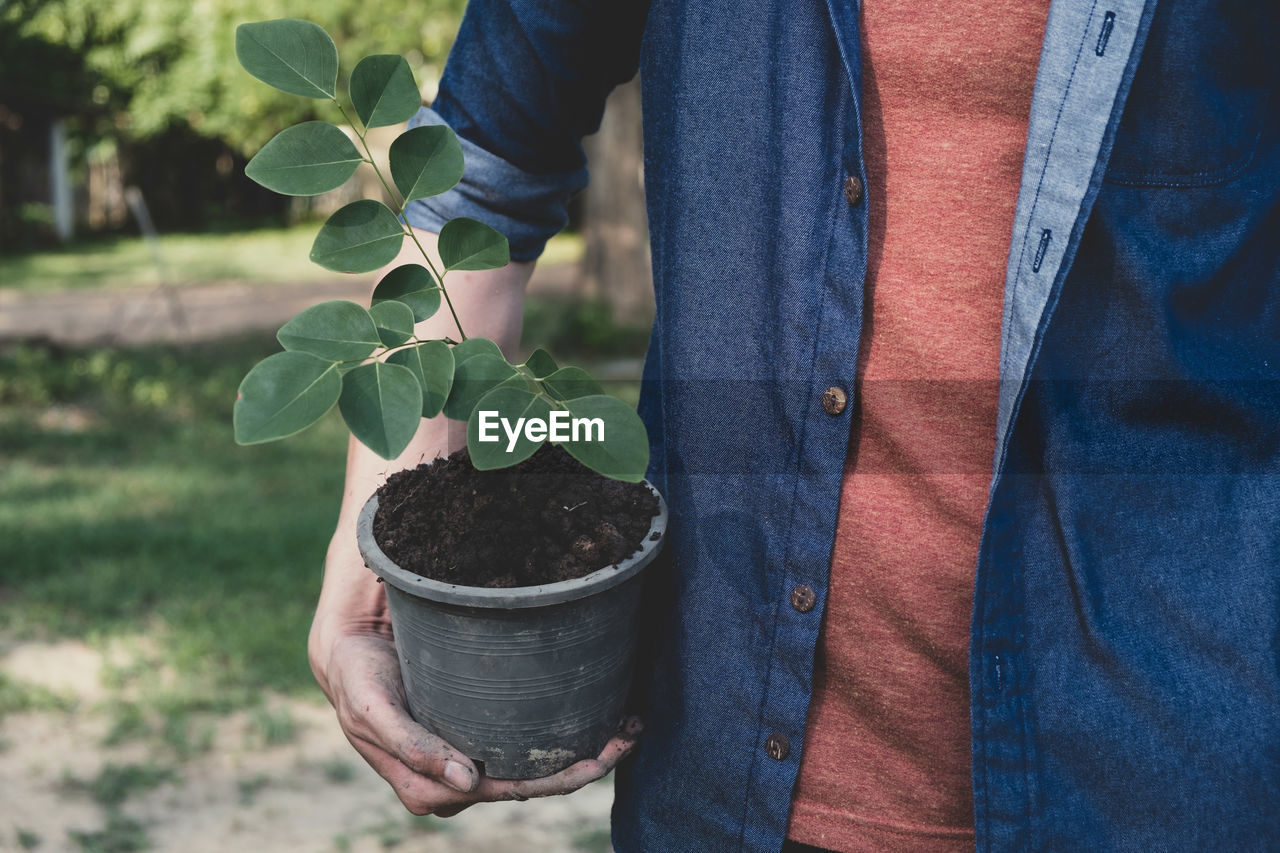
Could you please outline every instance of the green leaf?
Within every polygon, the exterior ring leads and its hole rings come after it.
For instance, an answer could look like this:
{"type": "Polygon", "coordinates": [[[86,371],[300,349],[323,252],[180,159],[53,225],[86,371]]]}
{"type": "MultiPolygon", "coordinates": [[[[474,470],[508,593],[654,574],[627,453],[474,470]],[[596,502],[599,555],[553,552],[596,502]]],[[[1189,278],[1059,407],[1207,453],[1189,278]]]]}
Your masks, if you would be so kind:
{"type": "Polygon", "coordinates": [[[603,424],[603,441],[587,441],[585,437],[597,438],[598,432],[592,428],[579,430],[579,440],[559,442],[572,456],[588,467],[605,476],[629,482],[637,482],[643,479],[649,460],[649,443],[645,427],[635,410],[617,398],[603,395],[594,395],[565,401],[564,405],[575,420],[580,418],[603,424]]]}
{"type": "Polygon", "coordinates": [[[483,270],[504,267],[509,261],[509,248],[507,238],[490,227],[473,219],[460,217],[450,220],[441,228],[438,245],[441,258],[447,270],[483,270]]]}
{"type": "Polygon", "coordinates": [[[479,400],[468,420],[467,444],[472,464],[477,470],[490,470],[513,465],[531,456],[546,440],[546,422],[550,412],[550,406],[545,398],[534,394],[524,387],[500,386],[488,392],[479,400]],[[541,439],[531,440],[521,419],[539,419],[543,422],[541,439]],[[518,431],[514,443],[501,423],[505,418],[510,428],[518,431]],[[488,426],[484,431],[485,437],[492,440],[481,440],[481,421],[487,422],[488,426]],[[482,420],[481,413],[497,413],[482,420]]]}
{"type": "Polygon", "coordinates": [[[373,320],[382,344],[388,347],[397,347],[409,340],[413,336],[414,324],[413,313],[409,306],[397,301],[384,301],[372,306],[369,313],[373,320]]]}
{"type": "Polygon", "coordinates": [[[441,296],[439,288],[429,271],[419,264],[405,264],[395,268],[382,278],[373,292],[372,303],[376,305],[381,302],[392,300],[407,304],[412,311],[415,322],[420,322],[434,315],[441,304],[441,296]]]}
{"type": "Polygon", "coordinates": [[[550,354],[545,349],[537,348],[527,359],[525,365],[533,374],[535,378],[542,379],[558,371],[558,366],[550,354]]]}
{"type": "Polygon", "coordinates": [[[334,98],[338,67],[338,55],[333,40],[320,26],[308,21],[293,19],[280,19],[270,21],[242,24],[236,28],[235,48],[238,60],[248,73],[275,88],[288,93],[313,98],[334,98]]]}
{"type": "Polygon", "coordinates": [[[353,143],[334,125],[319,121],[310,121],[288,128],[277,135],[252,158],[245,168],[245,174],[259,184],[277,193],[294,196],[312,196],[337,188],[349,179],[363,159],[353,143]]]}
{"type": "Polygon", "coordinates": [[[371,55],[361,60],[353,71],[350,82],[350,95],[357,114],[366,129],[403,123],[412,118],[421,105],[421,96],[409,65],[401,55],[371,55]]]}
{"type": "Polygon", "coordinates": [[[399,252],[404,236],[402,225],[393,212],[381,202],[370,200],[359,200],[340,208],[324,223],[313,244],[310,255],[312,261],[328,269],[341,272],[360,273],[373,271],[391,262],[399,252]]]}
{"type": "Polygon", "coordinates": [[[544,389],[553,397],[560,400],[564,400],[595,395],[601,395],[605,393],[602,387],[582,368],[570,366],[558,369],[541,380],[544,389]]]}
{"type": "Polygon", "coordinates": [[[235,442],[244,445],[261,443],[293,435],[319,420],[338,400],[342,387],[342,381],[334,364],[303,352],[280,352],[267,357],[252,368],[241,383],[233,415],[235,442]]]}
{"type": "Polygon", "coordinates": [[[393,459],[403,451],[415,434],[421,419],[422,403],[421,385],[411,371],[400,365],[372,362],[343,374],[339,408],[351,433],[368,448],[386,460],[393,459]]]}
{"type": "Polygon", "coordinates": [[[299,313],[279,330],[277,338],[286,350],[305,352],[332,362],[358,360],[369,356],[381,341],[370,313],[356,303],[344,300],[332,300],[317,304],[299,313]]]}
{"type": "Polygon", "coordinates": [[[456,364],[461,364],[477,354],[490,354],[506,361],[497,343],[489,339],[481,337],[472,337],[460,342],[453,347],[453,356],[456,364]]]}
{"type": "Polygon", "coordinates": [[[462,150],[453,131],[446,126],[434,125],[414,128],[403,133],[392,142],[389,151],[389,165],[394,182],[407,202],[437,195],[455,186],[463,176],[464,166],[462,150]]]}
{"type": "Polygon", "coordinates": [[[525,387],[525,381],[518,371],[502,358],[488,353],[480,353],[458,362],[455,348],[455,370],[452,389],[443,409],[445,416],[455,420],[467,420],[479,399],[496,386],[506,383],[518,387],[525,387]]]}
{"type": "Polygon", "coordinates": [[[429,341],[419,346],[398,350],[388,357],[388,361],[408,368],[419,381],[423,394],[422,417],[434,417],[440,413],[452,387],[454,375],[454,359],[450,348],[441,341],[429,341]]]}

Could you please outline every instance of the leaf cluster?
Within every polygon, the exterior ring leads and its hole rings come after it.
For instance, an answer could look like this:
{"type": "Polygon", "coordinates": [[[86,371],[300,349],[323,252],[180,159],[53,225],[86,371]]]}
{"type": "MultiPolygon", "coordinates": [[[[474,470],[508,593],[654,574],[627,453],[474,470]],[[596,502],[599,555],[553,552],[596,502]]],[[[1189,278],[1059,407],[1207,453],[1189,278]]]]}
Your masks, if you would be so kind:
{"type": "MultiPolygon", "coordinates": [[[[645,428],[633,409],[609,395],[580,367],[560,367],[546,350],[538,350],[523,364],[511,364],[492,340],[467,337],[458,324],[461,340],[418,338],[416,326],[446,306],[458,323],[444,282],[450,271],[498,269],[509,262],[508,240],[488,225],[461,217],[443,225],[438,242],[441,271],[422,250],[423,262],[398,265],[379,282],[368,308],[340,299],[306,309],[283,326],[276,337],[285,350],[260,361],[241,382],[233,418],[237,442],[255,444],[291,436],[318,421],[336,404],[353,436],[384,458],[393,459],[405,450],[423,418],[441,415],[468,423],[468,446],[473,464],[481,470],[509,466],[531,456],[546,440],[526,431],[513,441],[480,441],[479,411],[493,411],[512,424],[563,409],[571,419],[601,420],[605,434],[558,442],[578,460],[605,476],[634,481],[642,480],[650,453],[645,428]]],[[[323,121],[308,121],[280,131],[247,165],[245,174],[263,186],[285,195],[306,196],[326,192],[345,184],[362,162],[374,165],[364,136],[369,128],[405,123],[420,108],[418,89],[406,60],[397,55],[372,55],[356,64],[349,82],[350,100],[359,122],[350,121],[354,140],[341,128],[323,121]]],[[[405,130],[389,147],[389,170],[396,192],[378,172],[399,210],[375,200],[360,200],[340,208],[322,226],[309,253],[313,262],[335,271],[361,273],[383,268],[399,255],[405,237],[418,241],[402,219],[406,204],[446,192],[462,179],[463,153],[453,131],[440,125],[405,130]]],[[[285,93],[329,101],[350,120],[338,97],[338,53],[328,34],[312,22],[283,19],[239,26],[236,32],[236,54],[248,73],[285,93]]]]}
{"type": "MultiPolygon", "coordinates": [[[[106,115],[112,124],[97,129],[134,140],[146,139],[183,124],[202,136],[219,139],[248,156],[282,127],[307,119],[340,117],[326,102],[308,102],[256,85],[232,59],[234,30],[239,22],[289,14],[298,4],[289,0],[206,0],[195,4],[182,0],[9,0],[0,4],[0,79],[5,81],[6,102],[53,103],[61,113],[106,115]]],[[[377,5],[357,0],[308,0],[307,15],[329,22],[341,56],[347,63],[376,50],[403,53],[419,79],[434,80],[441,73],[465,0],[381,0],[377,5]]]]}

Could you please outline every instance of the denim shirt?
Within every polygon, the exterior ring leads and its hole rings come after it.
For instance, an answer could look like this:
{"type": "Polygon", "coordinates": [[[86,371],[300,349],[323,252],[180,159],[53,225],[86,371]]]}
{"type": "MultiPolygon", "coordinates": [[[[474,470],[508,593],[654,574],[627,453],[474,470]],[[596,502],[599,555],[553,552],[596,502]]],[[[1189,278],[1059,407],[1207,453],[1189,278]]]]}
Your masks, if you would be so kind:
{"type": "MultiPolygon", "coordinates": [[[[977,566],[970,661],[976,846],[981,850],[1256,850],[1280,848],[1280,272],[1280,8],[1237,0],[1053,0],[1037,75],[1005,289],[996,456],[977,566]]],[[[516,259],[530,259],[565,221],[564,202],[586,182],[580,139],[598,125],[606,92],[639,69],[644,90],[645,166],[657,308],[640,407],[652,438],[652,477],[672,509],[667,562],[650,570],[636,702],[647,723],[641,749],[618,773],[613,842],[619,851],[778,851],[801,754],[852,412],[827,413],[821,395],[832,386],[853,393],[865,298],[867,206],[842,191],[849,175],[866,182],[860,127],[861,68],[858,0],[619,0],[606,4],[528,0],[471,0],[434,105],[415,121],[449,123],[462,136],[469,172],[459,189],[411,209],[410,222],[429,228],[456,214],[481,218],[508,234],[516,259]],[[803,613],[790,605],[790,591],[803,583],[817,592],[817,606],[803,613]]]]}

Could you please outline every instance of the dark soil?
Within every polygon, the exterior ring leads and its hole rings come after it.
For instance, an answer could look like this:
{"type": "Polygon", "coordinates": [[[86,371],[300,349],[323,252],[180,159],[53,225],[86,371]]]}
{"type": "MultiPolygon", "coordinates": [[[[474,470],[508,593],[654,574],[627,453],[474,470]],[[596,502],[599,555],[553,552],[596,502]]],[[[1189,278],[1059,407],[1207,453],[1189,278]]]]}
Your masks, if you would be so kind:
{"type": "Polygon", "coordinates": [[[401,568],[439,581],[461,585],[500,588],[537,585],[577,578],[629,557],[639,549],[658,508],[657,500],[644,484],[615,481],[592,472],[559,447],[547,445],[528,460],[510,468],[483,472],[473,469],[465,448],[446,458],[393,474],[378,491],[379,507],[374,520],[374,537],[385,554],[401,568]]]}

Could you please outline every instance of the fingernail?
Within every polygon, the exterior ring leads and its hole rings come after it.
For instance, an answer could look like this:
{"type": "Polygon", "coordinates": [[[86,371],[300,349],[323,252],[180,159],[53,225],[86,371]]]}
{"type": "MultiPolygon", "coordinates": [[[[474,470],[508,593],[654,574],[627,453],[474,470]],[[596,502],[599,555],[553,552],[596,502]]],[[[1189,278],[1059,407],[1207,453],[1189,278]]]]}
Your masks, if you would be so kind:
{"type": "Polygon", "coordinates": [[[627,733],[632,735],[639,734],[644,728],[642,720],[638,717],[631,717],[626,721],[624,729],[627,733]]]}
{"type": "Polygon", "coordinates": [[[445,782],[458,791],[464,793],[469,793],[475,788],[475,776],[463,765],[454,761],[447,761],[443,774],[445,782]]]}

